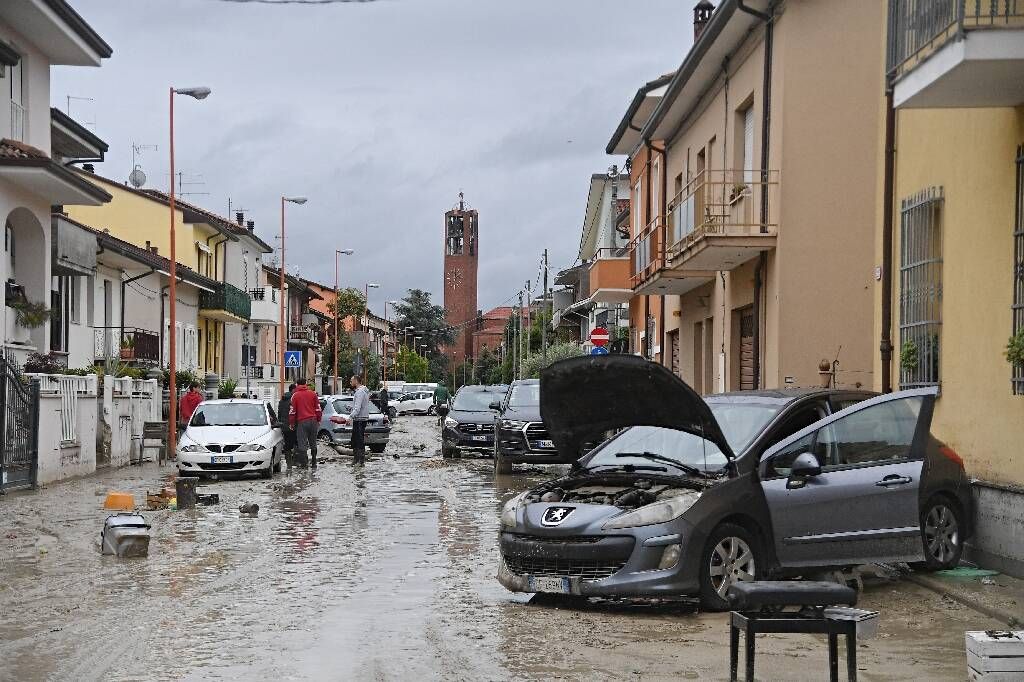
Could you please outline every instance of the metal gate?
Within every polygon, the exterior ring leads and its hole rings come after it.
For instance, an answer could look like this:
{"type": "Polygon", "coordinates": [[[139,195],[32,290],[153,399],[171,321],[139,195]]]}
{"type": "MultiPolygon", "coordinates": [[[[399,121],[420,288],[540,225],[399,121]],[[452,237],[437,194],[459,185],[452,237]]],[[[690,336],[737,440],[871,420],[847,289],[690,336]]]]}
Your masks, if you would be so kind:
{"type": "Polygon", "coordinates": [[[754,328],[753,310],[751,308],[740,311],[739,375],[740,379],[740,390],[752,390],[754,386],[754,356],[753,352],[754,328]]]}
{"type": "Polygon", "coordinates": [[[38,458],[39,382],[34,380],[26,387],[13,362],[0,355],[0,433],[3,437],[0,455],[0,492],[17,487],[34,486],[37,478],[38,458]]]}

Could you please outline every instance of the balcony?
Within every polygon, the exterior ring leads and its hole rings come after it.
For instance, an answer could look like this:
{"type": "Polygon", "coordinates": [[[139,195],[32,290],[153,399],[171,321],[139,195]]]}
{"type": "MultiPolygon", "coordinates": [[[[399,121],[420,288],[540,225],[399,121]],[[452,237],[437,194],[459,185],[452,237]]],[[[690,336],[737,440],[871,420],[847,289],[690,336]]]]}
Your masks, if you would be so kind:
{"type": "Polygon", "coordinates": [[[150,331],[132,327],[96,327],[94,331],[94,360],[100,362],[111,360],[149,364],[157,364],[160,359],[160,337],[155,333],[150,331]]]}
{"type": "Polygon", "coordinates": [[[888,0],[887,74],[893,86],[893,101],[896,108],[934,108],[1009,107],[1024,103],[1024,6],[1020,0],[888,0]]]}
{"type": "Polygon", "coordinates": [[[597,303],[620,304],[628,302],[634,294],[630,285],[630,260],[628,247],[598,249],[588,267],[589,292],[588,296],[597,303]]]}
{"type": "Polygon", "coordinates": [[[254,324],[278,325],[280,320],[280,292],[277,288],[266,287],[250,289],[249,293],[251,301],[251,309],[249,321],[254,324]]]}
{"type": "Polygon", "coordinates": [[[298,325],[289,325],[288,342],[289,345],[307,348],[319,346],[319,333],[315,327],[298,325]]]}
{"type": "Polygon", "coordinates": [[[244,323],[249,321],[251,314],[251,300],[249,294],[228,283],[218,283],[217,287],[213,292],[204,291],[200,293],[199,302],[200,313],[203,317],[229,323],[244,323]]]}

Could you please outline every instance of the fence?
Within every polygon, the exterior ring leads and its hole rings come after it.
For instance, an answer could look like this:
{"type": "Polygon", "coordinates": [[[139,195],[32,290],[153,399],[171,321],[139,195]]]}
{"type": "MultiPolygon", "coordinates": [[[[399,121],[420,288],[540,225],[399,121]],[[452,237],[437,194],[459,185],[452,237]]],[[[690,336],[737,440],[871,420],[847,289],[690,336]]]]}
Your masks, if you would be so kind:
{"type": "Polygon", "coordinates": [[[55,395],[60,398],[60,408],[61,442],[74,442],[78,440],[78,396],[97,397],[98,380],[96,375],[77,376],[71,375],[56,375],[27,373],[27,377],[38,380],[40,395],[45,397],[55,395]]]}
{"type": "Polygon", "coordinates": [[[0,354],[0,433],[3,441],[0,448],[0,493],[10,488],[35,485],[37,479],[38,463],[39,383],[34,381],[26,385],[12,362],[0,354]]]}

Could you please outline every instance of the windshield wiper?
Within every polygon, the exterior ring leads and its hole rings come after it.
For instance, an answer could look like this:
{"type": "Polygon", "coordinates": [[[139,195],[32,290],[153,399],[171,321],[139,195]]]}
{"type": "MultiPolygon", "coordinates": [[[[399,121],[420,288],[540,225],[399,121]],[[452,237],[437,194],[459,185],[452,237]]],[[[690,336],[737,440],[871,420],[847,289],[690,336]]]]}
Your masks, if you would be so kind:
{"type": "Polygon", "coordinates": [[[624,452],[616,453],[615,458],[634,457],[641,458],[659,462],[664,462],[691,475],[697,476],[706,477],[705,473],[693,466],[680,462],[677,460],[654,453],[653,452],[624,452]]]}
{"type": "Polygon", "coordinates": [[[592,467],[585,467],[585,471],[593,471],[600,468],[611,468],[628,472],[637,471],[652,471],[667,472],[666,467],[645,465],[621,464],[599,464],[592,467]]]}

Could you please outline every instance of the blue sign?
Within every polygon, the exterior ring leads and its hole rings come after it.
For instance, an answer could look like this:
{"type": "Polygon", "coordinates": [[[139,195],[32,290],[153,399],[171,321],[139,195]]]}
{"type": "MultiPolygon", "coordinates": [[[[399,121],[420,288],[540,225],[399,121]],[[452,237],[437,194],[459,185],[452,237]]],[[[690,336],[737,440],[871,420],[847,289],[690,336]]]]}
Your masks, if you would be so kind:
{"type": "Polygon", "coordinates": [[[285,368],[301,368],[301,351],[284,351],[284,362],[285,368]]]}
{"type": "Polygon", "coordinates": [[[609,350],[605,347],[601,346],[596,346],[591,349],[590,355],[605,355],[609,354],[609,350]]]}

